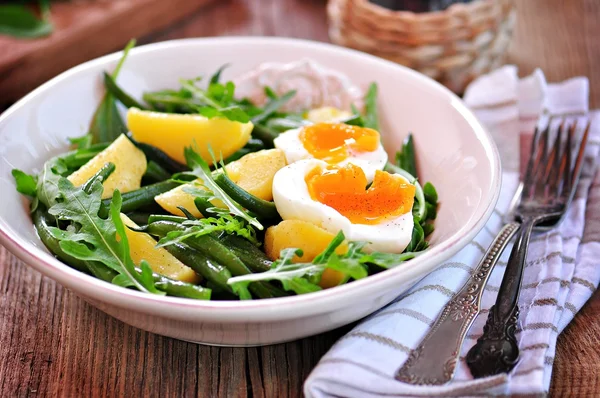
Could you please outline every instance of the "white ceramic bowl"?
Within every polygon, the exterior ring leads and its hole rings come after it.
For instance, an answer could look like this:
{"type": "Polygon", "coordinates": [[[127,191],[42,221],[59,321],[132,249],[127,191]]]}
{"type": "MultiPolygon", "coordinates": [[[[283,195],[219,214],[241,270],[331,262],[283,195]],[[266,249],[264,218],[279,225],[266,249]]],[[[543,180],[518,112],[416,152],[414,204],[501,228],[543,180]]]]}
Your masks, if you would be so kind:
{"type": "Polygon", "coordinates": [[[114,67],[121,54],[113,54],[80,65],[51,80],[28,95],[0,116],[0,242],[27,264],[71,290],[106,313],[139,328],[180,339],[208,344],[245,346],[270,344],[292,340],[326,331],[359,319],[384,306],[467,244],[483,226],[491,214],[497,199],[501,182],[499,156],[491,138],[457,96],[427,77],[398,65],[363,53],[330,45],[300,40],[276,38],[211,38],[172,41],[139,47],[131,51],[119,78],[120,85],[137,97],[145,90],[153,90],[177,86],[179,78],[211,73],[224,63],[233,64],[225,73],[226,78],[234,77],[266,61],[290,62],[303,58],[311,58],[324,65],[342,71],[362,87],[375,80],[380,86],[379,107],[386,148],[393,154],[409,131],[414,134],[420,172],[424,181],[432,181],[437,188],[441,202],[430,249],[421,256],[395,268],[353,283],[316,293],[286,298],[240,302],[207,302],[149,295],[111,285],[70,268],[50,255],[35,233],[24,198],[16,192],[10,172],[13,167],[31,172],[39,170],[44,161],[67,149],[66,139],[84,134],[102,94],[101,72],[114,67]]]}

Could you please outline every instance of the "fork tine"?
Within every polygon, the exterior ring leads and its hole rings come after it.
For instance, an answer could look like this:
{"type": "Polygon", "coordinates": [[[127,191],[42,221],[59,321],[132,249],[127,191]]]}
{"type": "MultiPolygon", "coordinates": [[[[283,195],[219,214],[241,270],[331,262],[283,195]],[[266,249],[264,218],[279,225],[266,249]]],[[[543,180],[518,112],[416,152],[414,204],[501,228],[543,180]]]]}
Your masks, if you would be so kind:
{"type": "MultiPolygon", "coordinates": [[[[572,189],[577,182],[580,174],[581,168],[583,162],[590,126],[590,121],[588,120],[587,124],[582,137],[579,143],[579,146],[577,156],[575,160],[575,164],[569,182],[570,183],[569,188],[565,196],[567,196],[568,200],[571,200],[575,192],[575,189],[572,189]]],[[[575,131],[572,132],[575,133],[575,131]]]]}
{"type": "Polygon", "coordinates": [[[566,143],[564,151],[563,158],[564,164],[561,164],[562,170],[562,190],[556,194],[564,196],[571,189],[572,173],[571,175],[573,144],[573,136],[576,130],[577,124],[577,119],[569,129],[567,133],[566,143]]]}
{"type": "Polygon", "coordinates": [[[550,162],[548,160],[550,154],[548,150],[550,143],[550,132],[552,119],[550,119],[547,129],[545,131],[545,136],[540,138],[543,139],[540,153],[536,160],[534,175],[534,181],[531,188],[532,194],[534,196],[543,197],[546,191],[547,186],[548,172],[547,167],[550,162]]]}
{"type": "Polygon", "coordinates": [[[536,171],[536,167],[539,163],[541,154],[545,151],[545,140],[540,143],[540,140],[548,135],[550,124],[550,119],[545,129],[542,130],[539,126],[536,126],[531,144],[530,154],[523,185],[524,189],[523,192],[523,196],[530,197],[533,193],[532,187],[534,186],[536,171]],[[543,145],[543,150],[540,151],[539,145],[543,145]]]}
{"type": "Polygon", "coordinates": [[[551,192],[555,192],[560,183],[561,178],[561,174],[559,173],[561,161],[561,148],[563,133],[565,129],[565,120],[563,120],[559,126],[549,155],[545,167],[545,173],[544,177],[540,182],[539,189],[547,194],[551,192]]]}
{"type": "Polygon", "coordinates": [[[567,141],[565,149],[566,166],[563,172],[563,188],[560,193],[563,197],[569,193],[572,187],[572,183],[573,161],[572,159],[573,155],[573,146],[574,136],[577,130],[577,121],[576,119],[572,126],[568,129],[567,136],[567,141]]]}

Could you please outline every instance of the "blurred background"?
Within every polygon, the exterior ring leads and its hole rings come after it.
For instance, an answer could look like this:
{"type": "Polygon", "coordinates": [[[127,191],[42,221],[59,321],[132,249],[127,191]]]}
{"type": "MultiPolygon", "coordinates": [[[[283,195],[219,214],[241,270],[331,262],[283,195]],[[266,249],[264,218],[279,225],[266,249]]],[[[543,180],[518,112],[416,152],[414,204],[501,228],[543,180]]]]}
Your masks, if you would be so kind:
{"type": "MultiPolygon", "coordinates": [[[[600,4],[595,0],[263,0],[2,0],[0,4],[0,105],[2,109],[39,85],[63,71],[82,62],[120,49],[134,36],[140,44],[180,38],[230,35],[283,36],[331,42],[365,51],[411,67],[438,80],[460,95],[472,79],[507,62],[517,64],[521,75],[529,74],[535,67],[542,67],[551,82],[580,74],[590,76],[592,88],[598,75],[592,74],[593,59],[600,59],[600,46],[591,45],[600,32],[595,20],[600,4]]],[[[599,93],[593,93],[591,106],[600,104],[599,93]]]]}

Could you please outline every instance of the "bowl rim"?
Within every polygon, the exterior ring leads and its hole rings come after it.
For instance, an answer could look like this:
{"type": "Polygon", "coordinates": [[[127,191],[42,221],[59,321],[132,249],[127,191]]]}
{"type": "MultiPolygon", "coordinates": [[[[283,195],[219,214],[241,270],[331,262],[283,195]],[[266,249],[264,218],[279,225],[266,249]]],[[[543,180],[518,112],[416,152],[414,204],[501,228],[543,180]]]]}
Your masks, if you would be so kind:
{"type": "MultiPolygon", "coordinates": [[[[327,43],[295,38],[238,36],[178,39],[143,45],[132,49],[128,57],[160,51],[173,47],[201,45],[205,43],[260,45],[270,44],[291,45],[300,48],[318,48],[343,55],[363,58],[388,67],[396,68],[422,84],[427,85],[448,97],[454,107],[471,127],[484,149],[491,166],[492,193],[488,193],[489,201],[477,220],[468,220],[473,225],[461,234],[451,236],[411,261],[420,261],[419,272],[410,272],[414,267],[396,267],[351,283],[309,294],[279,298],[243,301],[208,301],[154,295],[123,288],[101,280],[74,269],[53,257],[50,253],[29,243],[16,234],[6,231],[3,225],[9,225],[0,218],[0,243],[27,264],[64,286],[95,301],[101,301],[121,308],[132,308],[148,314],[157,313],[173,319],[187,319],[191,314],[215,321],[234,321],[239,318],[245,321],[260,321],[279,320],[304,317],[342,307],[370,294],[391,286],[392,281],[404,275],[415,280],[420,279],[433,271],[444,261],[466,246],[483,227],[490,217],[498,200],[501,184],[501,168],[498,150],[491,136],[458,96],[439,83],[409,68],[369,54],[327,43]]],[[[118,51],[80,64],[63,72],[40,86],[15,103],[0,116],[0,125],[36,97],[52,89],[54,85],[75,75],[103,64],[108,64],[119,59],[123,51],[118,51]]]]}

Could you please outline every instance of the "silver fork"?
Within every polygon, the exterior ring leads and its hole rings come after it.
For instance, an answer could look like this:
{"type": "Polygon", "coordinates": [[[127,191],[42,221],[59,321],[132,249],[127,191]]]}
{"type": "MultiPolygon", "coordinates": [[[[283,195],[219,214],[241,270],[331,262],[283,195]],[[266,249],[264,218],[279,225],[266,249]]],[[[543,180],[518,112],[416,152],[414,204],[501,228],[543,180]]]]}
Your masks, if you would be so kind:
{"type": "MultiPolygon", "coordinates": [[[[395,376],[397,380],[407,383],[414,384],[439,385],[450,381],[454,373],[462,344],[469,329],[479,312],[481,299],[489,276],[505,247],[521,226],[514,216],[518,205],[521,201],[523,190],[523,182],[521,182],[510,204],[508,213],[504,220],[505,225],[501,229],[467,282],[445,307],[417,348],[412,350],[407,360],[398,370],[395,376]]],[[[541,144],[540,135],[548,138],[550,123],[544,131],[536,130],[529,154],[530,161],[543,152],[537,148],[541,144]]],[[[535,230],[543,231],[549,229],[550,225],[536,225],[535,230]]],[[[569,132],[570,136],[576,131],[574,125],[569,132]]],[[[582,141],[586,142],[587,130],[582,141]]],[[[583,144],[580,149],[580,157],[583,152],[583,144]]],[[[574,181],[571,185],[572,192],[575,185],[574,181]]],[[[544,144],[544,153],[547,144],[544,144]]]]}
{"type": "Polygon", "coordinates": [[[570,125],[564,120],[560,124],[555,138],[551,141],[551,120],[544,130],[537,128],[532,143],[532,149],[523,184],[521,199],[515,211],[515,219],[522,223],[519,234],[511,252],[495,304],[490,310],[483,334],[467,354],[466,361],[474,377],[478,378],[510,371],[518,362],[519,350],[515,335],[519,315],[518,300],[530,236],[534,227],[545,227],[557,225],[562,219],[573,197],[576,185],[579,177],[589,130],[589,121],[580,140],[574,137],[577,131],[577,121],[570,125]],[[573,163],[573,151],[577,154],[573,163]]]}

